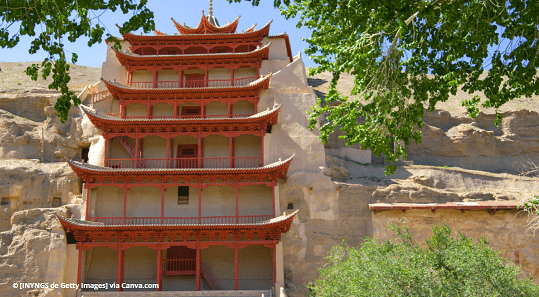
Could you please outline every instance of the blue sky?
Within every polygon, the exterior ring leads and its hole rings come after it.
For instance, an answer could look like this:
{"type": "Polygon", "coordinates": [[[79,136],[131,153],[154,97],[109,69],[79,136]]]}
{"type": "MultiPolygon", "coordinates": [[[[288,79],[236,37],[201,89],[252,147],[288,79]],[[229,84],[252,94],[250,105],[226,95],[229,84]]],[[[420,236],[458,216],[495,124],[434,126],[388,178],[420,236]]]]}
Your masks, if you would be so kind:
{"type": "MultiPolygon", "coordinates": [[[[225,0],[213,0],[213,14],[222,25],[235,20],[237,16],[241,15],[238,27],[239,33],[256,23],[258,29],[273,19],[269,34],[274,35],[286,32],[290,37],[292,51],[294,55],[305,49],[308,45],[300,39],[311,35],[311,31],[306,28],[296,29],[297,20],[287,20],[280,14],[279,10],[274,8],[272,0],[262,0],[260,6],[254,8],[250,2],[234,3],[230,4],[225,0]]],[[[154,13],[154,18],[156,25],[156,29],[169,34],[177,33],[171,18],[182,24],[185,22],[188,26],[196,27],[199,23],[203,11],[208,14],[209,0],[149,0],[148,6],[154,13]]],[[[78,65],[100,67],[106,58],[106,47],[105,43],[95,45],[90,48],[87,44],[87,39],[80,38],[76,43],[66,43],[66,50],[78,54],[78,65]]],[[[9,62],[41,61],[47,56],[42,51],[30,56],[28,52],[32,38],[24,37],[14,49],[1,49],[0,61],[9,62]]],[[[99,18],[102,23],[113,36],[121,37],[115,23],[121,24],[129,19],[130,14],[124,15],[118,10],[115,12],[107,11],[99,18]]],[[[316,66],[302,52],[306,66],[316,66]]]]}

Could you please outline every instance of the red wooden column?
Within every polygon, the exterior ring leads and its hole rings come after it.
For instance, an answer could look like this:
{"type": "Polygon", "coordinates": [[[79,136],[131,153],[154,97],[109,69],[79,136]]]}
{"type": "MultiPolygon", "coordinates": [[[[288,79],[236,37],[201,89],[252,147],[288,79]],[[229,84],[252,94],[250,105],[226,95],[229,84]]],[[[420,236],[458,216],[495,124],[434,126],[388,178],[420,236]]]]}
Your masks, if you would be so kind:
{"type": "Polygon", "coordinates": [[[88,220],[89,214],[89,191],[90,189],[87,183],[85,183],[84,186],[86,190],[86,201],[85,212],[85,216],[86,220],[88,220]]]}
{"type": "Polygon", "coordinates": [[[230,139],[229,144],[229,159],[230,157],[229,164],[229,168],[234,168],[234,137],[232,135],[228,138],[230,139]]]}
{"type": "Polygon", "coordinates": [[[265,165],[264,162],[264,137],[265,133],[264,132],[266,131],[262,131],[260,138],[261,136],[261,162],[260,167],[264,166],[265,165]]]}
{"type": "Polygon", "coordinates": [[[236,242],[235,244],[235,290],[238,290],[239,288],[238,274],[239,270],[239,263],[238,250],[238,246],[236,242]]]}
{"type": "Polygon", "coordinates": [[[123,102],[124,101],[120,99],[119,104],[120,118],[123,118],[121,119],[125,118],[125,110],[123,102]]]}
{"type": "Polygon", "coordinates": [[[238,198],[238,191],[239,187],[236,183],[235,188],[235,194],[236,210],[236,224],[240,223],[239,222],[239,215],[238,198]]]}
{"type": "MultiPolygon", "coordinates": [[[[179,110],[178,105],[177,94],[175,94],[174,97],[174,109],[173,116],[174,118],[178,118],[178,108],[179,110]]],[[[181,86],[181,80],[180,82],[180,88],[181,86]]]]}
{"type": "Polygon", "coordinates": [[[78,262],[77,279],[77,284],[79,285],[79,289],[80,288],[82,280],[82,263],[83,251],[82,247],[79,246],[78,249],[79,253],[78,254],[78,262]]]}
{"type": "Polygon", "coordinates": [[[161,224],[164,224],[164,197],[165,189],[163,185],[161,185],[161,191],[162,189],[161,194],[161,224]]]}
{"type": "Polygon", "coordinates": [[[126,85],[130,86],[132,81],[132,72],[134,72],[128,69],[127,71],[126,84],[126,85]]]}
{"type": "MultiPolygon", "coordinates": [[[[165,167],[168,168],[172,168],[171,163],[170,157],[171,147],[171,143],[170,145],[171,140],[170,137],[167,137],[167,159],[165,167]]],[[[169,136],[168,134],[167,136],[169,136]]]]}
{"type": "Polygon", "coordinates": [[[258,112],[258,103],[260,99],[259,96],[257,96],[255,97],[254,108],[254,114],[257,114],[258,112]]]}
{"type": "Polygon", "coordinates": [[[234,86],[234,68],[231,68],[231,86],[234,86]]]}
{"type": "Polygon", "coordinates": [[[127,187],[124,187],[123,204],[123,224],[126,225],[126,209],[127,193],[127,189],[128,191],[127,187]]]}
{"type": "Polygon", "coordinates": [[[208,87],[208,83],[209,77],[208,78],[209,73],[208,75],[209,71],[207,66],[205,69],[205,77],[204,86],[207,87],[208,87]]]}
{"type": "Polygon", "coordinates": [[[135,144],[135,168],[138,168],[138,164],[139,150],[139,142],[138,133],[136,133],[135,144]]]}
{"type": "Polygon", "coordinates": [[[198,168],[204,168],[204,165],[202,163],[202,143],[203,143],[202,139],[202,135],[200,134],[199,133],[198,142],[198,168]]]}
{"type": "Polygon", "coordinates": [[[196,250],[196,291],[200,291],[200,273],[201,267],[200,248],[198,244],[197,243],[196,250]]]}
{"type": "Polygon", "coordinates": [[[275,185],[276,187],[275,183],[272,187],[272,193],[273,209],[273,218],[275,218],[276,211],[275,210],[275,185]]]}
{"type": "Polygon", "coordinates": [[[201,197],[202,187],[199,187],[199,191],[198,208],[198,221],[200,225],[201,223],[201,197]]]}
{"type": "Polygon", "coordinates": [[[158,69],[159,68],[155,67],[153,69],[153,87],[156,88],[157,88],[158,82],[158,69]]]}
{"type": "Polygon", "coordinates": [[[178,68],[179,74],[178,84],[178,88],[182,88],[183,86],[183,70],[180,66],[180,68],[178,68]]]}
{"type": "Polygon", "coordinates": [[[117,280],[117,284],[119,284],[117,291],[123,291],[121,284],[123,283],[124,277],[124,268],[125,252],[122,248],[121,244],[119,244],[118,247],[118,267],[117,280]]]}
{"type": "Polygon", "coordinates": [[[162,269],[163,261],[162,250],[161,246],[158,246],[157,249],[157,284],[158,286],[157,291],[162,291],[162,275],[163,267],[162,269]]]}
{"type": "Polygon", "coordinates": [[[103,166],[106,167],[107,163],[106,165],[107,159],[107,152],[108,142],[109,142],[107,138],[105,138],[104,156],[103,166]]]}
{"type": "Polygon", "coordinates": [[[227,114],[228,118],[231,118],[232,116],[232,105],[230,96],[229,94],[228,101],[228,107],[227,114]]]}
{"type": "Polygon", "coordinates": [[[277,283],[276,282],[276,256],[277,258],[276,253],[276,244],[277,246],[276,242],[273,246],[273,284],[277,283]]]}

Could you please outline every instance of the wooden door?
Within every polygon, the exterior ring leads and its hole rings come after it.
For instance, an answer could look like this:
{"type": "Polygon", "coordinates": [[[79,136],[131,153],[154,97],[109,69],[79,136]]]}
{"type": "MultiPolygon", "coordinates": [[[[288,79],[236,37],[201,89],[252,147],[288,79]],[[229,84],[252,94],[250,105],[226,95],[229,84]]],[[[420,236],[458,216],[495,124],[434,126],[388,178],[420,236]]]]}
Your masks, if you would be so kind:
{"type": "Polygon", "coordinates": [[[198,88],[205,87],[204,81],[205,79],[205,75],[203,74],[185,74],[185,87],[188,88],[198,88]]]}
{"type": "Polygon", "coordinates": [[[198,168],[198,154],[198,145],[194,144],[187,145],[183,144],[179,144],[177,148],[178,168],[198,168]]]}
{"type": "Polygon", "coordinates": [[[184,117],[196,117],[196,118],[200,117],[201,113],[201,106],[182,106],[181,109],[181,116],[184,117]]]}
{"type": "Polygon", "coordinates": [[[188,248],[184,246],[174,246],[167,249],[165,264],[163,267],[166,275],[190,275],[194,273],[196,269],[196,250],[188,248]]]}

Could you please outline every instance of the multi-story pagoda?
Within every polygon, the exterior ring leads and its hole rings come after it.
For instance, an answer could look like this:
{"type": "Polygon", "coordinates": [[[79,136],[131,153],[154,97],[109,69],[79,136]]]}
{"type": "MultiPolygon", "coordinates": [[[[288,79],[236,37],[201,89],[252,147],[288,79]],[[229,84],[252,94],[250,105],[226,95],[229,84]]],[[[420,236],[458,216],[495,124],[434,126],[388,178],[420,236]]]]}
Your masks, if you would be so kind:
{"type": "Polygon", "coordinates": [[[120,285],[117,290],[197,291],[202,290],[270,290],[277,281],[283,282],[281,234],[287,232],[296,212],[280,216],[277,182],[285,177],[293,156],[284,156],[276,162],[267,162],[264,151],[269,146],[263,141],[277,123],[280,106],[260,106],[260,95],[269,88],[272,73],[293,60],[287,35],[269,36],[270,23],[259,29],[252,28],[236,34],[238,20],[221,27],[212,15],[210,6],[209,16],[203,15],[198,27],[192,28],[173,22],[180,34],[169,35],[156,31],[154,36],[124,34],[121,51],[109,48],[99,89],[93,95],[93,107],[81,106],[88,119],[102,134],[102,150],[96,153],[93,149],[89,163],[66,160],[84,183],[84,212],[80,218],[59,218],[78,250],[77,280],[79,284],[145,284],[144,288],[130,288],[120,285]]]}

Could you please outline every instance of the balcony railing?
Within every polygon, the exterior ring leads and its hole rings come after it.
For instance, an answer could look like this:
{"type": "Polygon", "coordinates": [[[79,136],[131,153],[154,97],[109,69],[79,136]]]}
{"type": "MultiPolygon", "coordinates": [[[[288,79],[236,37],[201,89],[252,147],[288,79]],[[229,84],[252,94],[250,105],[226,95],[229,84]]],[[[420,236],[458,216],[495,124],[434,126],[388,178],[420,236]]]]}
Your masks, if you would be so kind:
{"type": "MultiPolygon", "coordinates": [[[[127,116],[123,118],[130,119],[147,119],[168,118],[173,119],[171,118],[186,119],[198,119],[203,118],[207,119],[228,118],[248,117],[254,115],[252,114],[234,114],[228,115],[225,114],[221,115],[179,115],[175,117],[173,116],[139,116],[127,116]]],[[[104,113],[107,115],[120,118],[122,114],[118,113],[104,113]]]]}
{"type": "Polygon", "coordinates": [[[92,94],[92,103],[95,104],[112,98],[112,97],[111,93],[107,90],[104,91],[95,93],[92,94]]]}
{"type": "Polygon", "coordinates": [[[155,159],[141,158],[137,160],[133,159],[105,159],[105,167],[116,168],[254,168],[263,166],[262,161],[262,157],[234,157],[232,158],[185,158],[163,159],[155,159]]]}
{"type": "Polygon", "coordinates": [[[196,259],[192,259],[186,258],[188,259],[167,259],[163,260],[163,269],[164,275],[191,275],[195,274],[196,270],[196,259]]]}
{"type": "Polygon", "coordinates": [[[91,217],[87,218],[87,221],[98,222],[107,225],[140,225],[163,224],[251,224],[271,219],[273,215],[257,215],[253,216],[222,216],[200,217],[125,217],[127,218],[119,217],[91,217]]]}
{"type": "Polygon", "coordinates": [[[128,85],[138,88],[191,88],[214,87],[244,86],[256,80],[260,77],[256,76],[254,77],[250,77],[240,78],[232,80],[231,79],[219,80],[193,80],[178,82],[180,81],[163,81],[133,82],[129,83],[128,85]]]}

